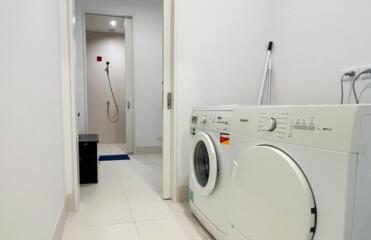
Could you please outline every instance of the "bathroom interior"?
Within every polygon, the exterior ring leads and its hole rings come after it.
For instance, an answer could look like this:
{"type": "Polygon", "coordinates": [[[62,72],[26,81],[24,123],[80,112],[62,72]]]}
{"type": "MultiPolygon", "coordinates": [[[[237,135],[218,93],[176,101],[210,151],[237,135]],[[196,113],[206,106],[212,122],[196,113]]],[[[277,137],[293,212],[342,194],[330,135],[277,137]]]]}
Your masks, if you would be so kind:
{"type": "Polygon", "coordinates": [[[101,15],[85,14],[86,34],[86,103],[87,115],[86,119],[87,133],[98,134],[99,139],[98,150],[98,155],[102,156],[114,154],[127,154],[126,141],[126,89],[125,58],[125,19],[121,17],[117,17],[101,15]]]}

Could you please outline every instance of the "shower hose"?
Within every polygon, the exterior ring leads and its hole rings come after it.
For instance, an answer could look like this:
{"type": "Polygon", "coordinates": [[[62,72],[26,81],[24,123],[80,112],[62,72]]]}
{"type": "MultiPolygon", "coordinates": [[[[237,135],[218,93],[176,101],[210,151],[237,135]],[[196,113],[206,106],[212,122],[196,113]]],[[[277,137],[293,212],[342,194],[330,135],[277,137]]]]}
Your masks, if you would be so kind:
{"type": "Polygon", "coordinates": [[[109,85],[110,90],[114,104],[115,110],[116,111],[112,114],[111,115],[110,108],[110,101],[107,101],[107,105],[106,109],[107,117],[112,123],[116,123],[119,119],[119,111],[117,101],[113,91],[112,85],[109,72],[109,62],[106,62],[107,66],[105,70],[105,72],[106,72],[109,85]]]}

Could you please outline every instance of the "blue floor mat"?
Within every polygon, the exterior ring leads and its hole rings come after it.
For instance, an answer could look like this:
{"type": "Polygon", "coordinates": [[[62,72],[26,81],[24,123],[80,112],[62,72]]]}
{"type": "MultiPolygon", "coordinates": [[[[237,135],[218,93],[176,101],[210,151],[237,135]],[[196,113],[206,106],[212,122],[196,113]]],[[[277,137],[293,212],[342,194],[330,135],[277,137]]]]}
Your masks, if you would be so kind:
{"type": "Polygon", "coordinates": [[[130,160],[130,159],[129,155],[125,154],[122,154],[118,155],[102,155],[99,157],[99,161],[113,161],[126,160],[130,160]]]}

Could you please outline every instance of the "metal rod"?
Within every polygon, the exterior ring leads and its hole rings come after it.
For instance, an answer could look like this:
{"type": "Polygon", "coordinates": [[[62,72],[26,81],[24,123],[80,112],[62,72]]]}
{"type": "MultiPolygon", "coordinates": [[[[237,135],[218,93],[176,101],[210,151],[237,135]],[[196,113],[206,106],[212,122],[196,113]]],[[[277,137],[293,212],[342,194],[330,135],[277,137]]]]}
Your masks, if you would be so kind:
{"type": "Polygon", "coordinates": [[[258,104],[258,105],[262,105],[263,104],[264,92],[266,84],[268,71],[269,63],[271,57],[271,53],[273,48],[273,42],[269,42],[268,47],[266,59],[265,64],[262,81],[259,95],[258,104]]]}
{"type": "Polygon", "coordinates": [[[268,68],[268,89],[267,104],[270,105],[271,105],[271,98],[272,82],[272,60],[270,57],[268,68]]]}

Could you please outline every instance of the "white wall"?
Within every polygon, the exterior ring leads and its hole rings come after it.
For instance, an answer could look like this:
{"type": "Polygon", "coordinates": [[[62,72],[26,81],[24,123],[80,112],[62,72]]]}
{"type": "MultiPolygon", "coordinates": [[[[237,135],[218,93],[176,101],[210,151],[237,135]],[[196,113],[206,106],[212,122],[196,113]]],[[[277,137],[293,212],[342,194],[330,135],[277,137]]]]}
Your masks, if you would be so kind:
{"type": "Polygon", "coordinates": [[[76,0],[76,14],[77,46],[78,50],[77,54],[78,68],[77,74],[78,88],[78,110],[81,114],[79,125],[80,132],[84,130],[85,114],[84,109],[85,99],[84,95],[82,38],[83,38],[82,25],[83,10],[88,10],[91,12],[96,12],[119,15],[133,16],[134,28],[134,87],[135,131],[135,141],[137,147],[150,146],[160,146],[162,142],[157,139],[162,136],[162,98],[161,93],[162,71],[162,0],[138,0],[134,1],[128,0],[76,0]]]}
{"type": "Polygon", "coordinates": [[[175,98],[177,107],[176,122],[178,134],[177,138],[177,150],[178,186],[188,185],[188,176],[190,155],[189,150],[190,146],[189,121],[192,106],[222,104],[254,104],[258,96],[258,84],[263,69],[264,59],[264,53],[266,49],[268,40],[268,22],[266,18],[269,13],[268,2],[260,0],[250,1],[243,0],[225,1],[220,0],[214,1],[204,1],[188,0],[186,1],[177,1],[175,5],[175,47],[176,87],[175,98]]]}
{"type": "Polygon", "coordinates": [[[0,239],[15,240],[50,240],[65,200],[64,174],[62,96],[61,67],[59,47],[59,39],[67,36],[59,36],[58,9],[58,1],[40,0],[30,1],[4,0],[0,9],[1,46],[0,71],[0,164],[0,239]],[[22,30],[18,28],[27,25],[22,30]]]}
{"type": "MultiPolygon", "coordinates": [[[[371,9],[371,1],[365,0],[344,0],[338,1],[334,0],[322,1],[318,0],[312,1],[308,0],[302,1],[284,0],[279,2],[271,1],[274,12],[271,21],[271,33],[276,44],[274,55],[274,87],[273,94],[274,102],[280,104],[334,104],[340,102],[340,70],[347,66],[371,64],[371,32],[368,25],[371,21],[371,16],[368,10],[371,9]]],[[[371,100],[371,90],[362,100],[371,100]]]]}
{"type": "Polygon", "coordinates": [[[86,33],[87,51],[87,89],[88,133],[95,133],[99,134],[100,143],[108,144],[111,143],[125,143],[125,127],[124,123],[125,115],[125,97],[126,93],[125,84],[125,55],[124,34],[109,33],[101,32],[89,32],[86,33]],[[119,113],[119,118],[116,123],[112,123],[107,116],[107,106],[106,102],[110,100],[110,113],[115,113],[115,108],[113,99],[111,94],[107,77],[105,70],[107,61],[110,62],[109,68],[110,72],[110,77],[114,94],[118,105],[119,113]],[[97,56],[102,56],[102,62],[97,62],[97,56]]]}
{"type": "MultiPolygon", "coordinates": [[[[346,1],[332,1],[308,0],[303,1],[287,0],[282,1],[264,0],[235,0],[231,1],[219,0],[215,1],[209,0],[202,1],[188,0],[176,2],[175,13],[175,32],[176,95],[178,110],[176,114],[178,135],[177,155],[178,159],[178,186],[188,185],[189,148],[190,144],[189,127],[189,118],[192,106],[199,105],[230,104],[256,104],[262,73],[267,42],[272,39],[275,43],[273,56],[274,60],[273,99],[275,104],[319,104],[338,103],[340,98],[340,70],[346,66],[371,64],[371,33],[367,24],[371,21],[371,16],[368,11],[371,7],[371,2],[366,0],[346,1]]],[[[369,92],[363,99],[371,99],[369,92]]]]}

